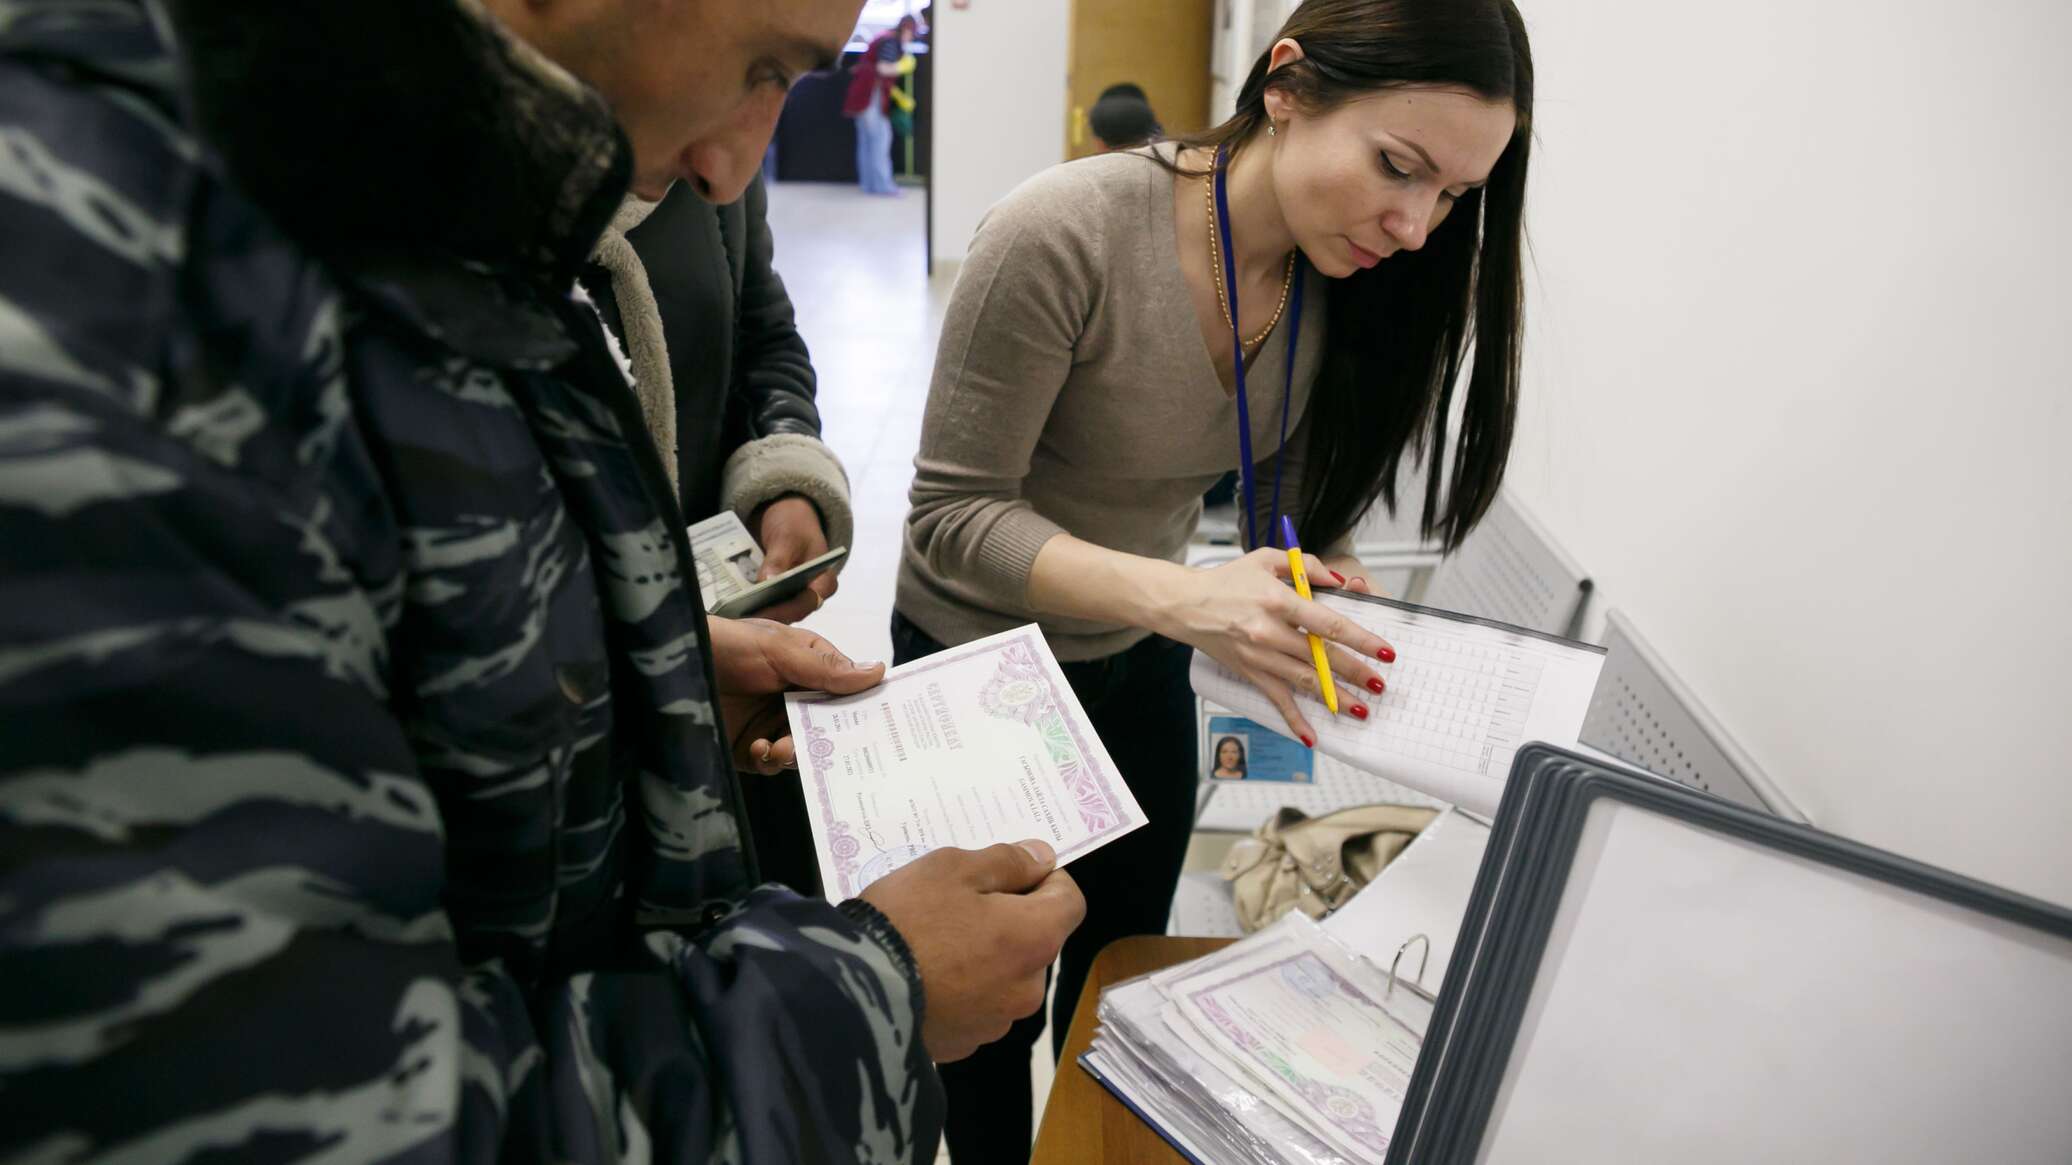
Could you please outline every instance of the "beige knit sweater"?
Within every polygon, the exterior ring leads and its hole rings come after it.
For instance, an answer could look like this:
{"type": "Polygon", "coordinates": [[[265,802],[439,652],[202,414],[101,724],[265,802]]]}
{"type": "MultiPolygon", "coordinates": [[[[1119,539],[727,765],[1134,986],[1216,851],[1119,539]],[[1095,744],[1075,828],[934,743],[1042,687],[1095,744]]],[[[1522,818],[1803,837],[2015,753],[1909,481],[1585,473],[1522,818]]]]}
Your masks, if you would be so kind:
{"type": "MultiPolygon", "coordinates": [[[[1202,493],[1239,462],[1236,401],[1213,370],[1177,259],[1172,174],[1135,152],[1105,155],[1056,167],[1023,184],[988,213],[961,270],[943,326],[912,488],[896,597],[899,610],[934,637],[954,645],[1036,619],[1061,660],[1086,660],[1118,652],[1144,637],[1144,630],[1039,615],[1027,603],[1028,573],[1043,544],[1061,532],[1126,553],[1179,562],[1200,516],[1202,493]]],[[[1285,320],[1253,358],[1247,380],[1261,507],[1268,506],[1285,384],[1285,320]]],[[[1290,440],[1281,489],[1283,512],[1297,510],[1306,430],[1300,423],[1323,348],[1323,279],[1310,271],[1290,415],[1290,440]]]]}

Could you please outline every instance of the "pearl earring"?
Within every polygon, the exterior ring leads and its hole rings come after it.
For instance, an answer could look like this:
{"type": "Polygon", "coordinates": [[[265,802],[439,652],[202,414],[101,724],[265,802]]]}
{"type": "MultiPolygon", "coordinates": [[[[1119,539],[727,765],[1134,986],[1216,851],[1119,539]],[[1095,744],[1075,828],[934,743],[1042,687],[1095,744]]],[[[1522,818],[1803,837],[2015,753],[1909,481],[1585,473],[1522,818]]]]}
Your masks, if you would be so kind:
{"type": "Polygon", "coordinates": [[[1269,136],[1275,136],[1277,132],[1277,127],[1275,122],[1269,122],[1268,133],[1269,131],[1269,136]]]}

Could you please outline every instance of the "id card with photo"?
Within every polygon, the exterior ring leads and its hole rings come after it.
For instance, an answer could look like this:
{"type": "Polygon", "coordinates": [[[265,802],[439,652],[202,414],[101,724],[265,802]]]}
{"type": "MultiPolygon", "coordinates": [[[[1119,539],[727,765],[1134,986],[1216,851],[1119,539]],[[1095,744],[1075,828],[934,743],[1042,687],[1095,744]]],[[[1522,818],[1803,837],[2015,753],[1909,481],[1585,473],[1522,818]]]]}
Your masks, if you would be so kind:
{"type": "Polygon", "coordinates": [[[1244,780],[1295,783],[1314,783],[1315,754],[1296,741],[1243,717],[1204,711],[1201,756],[1203,780],[1214,783],[1244,780]]]}

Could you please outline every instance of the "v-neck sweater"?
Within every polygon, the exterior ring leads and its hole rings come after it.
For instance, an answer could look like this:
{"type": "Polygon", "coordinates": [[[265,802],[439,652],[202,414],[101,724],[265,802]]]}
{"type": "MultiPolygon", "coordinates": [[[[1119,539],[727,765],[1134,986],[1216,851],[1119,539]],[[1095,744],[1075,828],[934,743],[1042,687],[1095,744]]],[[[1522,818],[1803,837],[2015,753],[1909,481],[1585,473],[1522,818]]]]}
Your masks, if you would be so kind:
{"type": "MultiPolygon", "coordinates": [[[[1176,251],[1175,188],[1176,176],[1138,150],[1058,165],[1024,183],[987,213],[959,274],[941,332],[911,492],[895,601],[899,610],[930,635],[953,646],[1036,620],[1060,660],[1089,660],[1116,654],[1144,638],[1146,630],[1042,614],[1028,603],[1029,572],[1044,543],[1063,533],[1124,553],[1179,562],[1201,517],[1203,493],[1240,462],[1237,399],[1219,378],[1202,335],[1176,251]]],[[[1287,314],[1251,357],[1246,383],[1260,510],[1269,509],[1278,460],[1282,512],[1298,509],[1306,433],[1304,413],[1324,344],[1324,280],[1304,265],[1305,301],[1291,394],[1287,390],[1287,314]],[[1286,455],[1281,438],[1283,398],[1288,402],[1286,455]]]]}

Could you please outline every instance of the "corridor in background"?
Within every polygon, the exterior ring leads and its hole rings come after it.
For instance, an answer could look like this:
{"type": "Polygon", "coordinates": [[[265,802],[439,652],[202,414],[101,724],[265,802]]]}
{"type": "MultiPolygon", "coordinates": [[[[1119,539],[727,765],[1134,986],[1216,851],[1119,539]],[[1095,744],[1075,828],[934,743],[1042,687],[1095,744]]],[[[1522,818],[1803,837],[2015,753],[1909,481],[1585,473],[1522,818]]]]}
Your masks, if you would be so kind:
{"type": "Polygon", "coordinates": [[[855,184],[858,180],[857,119],[844,115],[845,99],[858,71],[874,67],[863,55],[874,39],[910,16],[917,22],[917,34],[906,49],[915,64],[911,72],[897,79],[894,105],[905,111],[894,119],[889,149],[892,178],[912,197],[922,197],[931,173],[931,141],[934,122],[935,80],[930,58],[932,5],[925,0],[876,0],[866,5],[843,53],[843,68],[801,77],[788,95],[764,168],[770,182],[839,183],[855,184]]]}
{"type": "Polygon", "coordinates": [[[855,519],[854,543],[837,591],[826,607],[804,622],[857,659],[890,659],[889,620],[902,525],[937,334],[953,271],[931,282],[924,272],[922,199],[876,199],[847,184],[786,182],[770,186],[769,219],[776,246],[776,266],[785,281],[816,370],[824,439],[842,460],[850,477],[855,519]]]}

